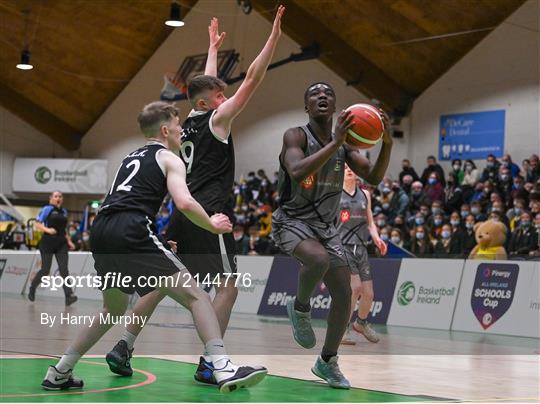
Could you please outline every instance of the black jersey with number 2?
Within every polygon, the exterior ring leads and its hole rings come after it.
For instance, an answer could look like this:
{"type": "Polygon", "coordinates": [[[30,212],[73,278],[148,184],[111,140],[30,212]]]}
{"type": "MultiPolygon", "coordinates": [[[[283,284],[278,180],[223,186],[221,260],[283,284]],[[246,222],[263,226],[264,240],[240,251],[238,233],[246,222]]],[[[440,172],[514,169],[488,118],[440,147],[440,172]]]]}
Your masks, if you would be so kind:
{"type": "Polygon", "coordinates": [[[208,212],[221,212],[232,216],[232,188],[234,180],[235,160],[232,136],[228,136],[227,140],[223,140],[214,134],[211,119],[216,110],[209,111],[192,111],[182,126],[184,131],[184,136],[180,154],[186,166],[188,187],[192,195],[202,206],[208,212]]]}
{"type": "Polygon", "coordinates": [[[162,144],[155,142],[149,142],[144,146],[127,155],[122,162],[117,172],[110,189],[100,209],[98,214],[108,214],[121,211],[138,211],[146,215],[153,220],[157,214],[165,196],[168,192],[166,176],[158,163],[157,154],[166,149],[162,144]]]}

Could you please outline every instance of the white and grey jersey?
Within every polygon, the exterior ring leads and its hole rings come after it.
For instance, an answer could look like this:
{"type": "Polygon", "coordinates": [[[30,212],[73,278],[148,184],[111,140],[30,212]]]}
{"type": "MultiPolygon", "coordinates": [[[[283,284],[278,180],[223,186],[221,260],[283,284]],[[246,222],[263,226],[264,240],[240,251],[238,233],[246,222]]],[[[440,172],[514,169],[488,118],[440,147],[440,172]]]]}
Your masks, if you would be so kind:
{"type": "MultiPolygon", "coordinates": [[[[314,225],[318,224],[327,227],[334,224],[338,212],[344,175],[345,149],[342,145],[333,156],[322,166],[320,170],[310,175],[301,182],[297,182],[289,175],[284,166],[280,154],[280,164],[278,184],[280,199],[280,208],[287,216],[301,220],[309,221],[314,225]]],[[[305,157],[312,155],[325,147],[306,125],[301,128],[306,136],[306,146],[303,153],[305,157]]]]}
{"type": "Polygon", "coordinates": [[[338,218],[337,227],[341,240],[344,245],[364,245],[368,242],[369,236],[367,213],[368,205],[367,197],[364,191],[357,187],[352,195],[343,190],[341,195],[340,206],[340,212],[338,218]]]}

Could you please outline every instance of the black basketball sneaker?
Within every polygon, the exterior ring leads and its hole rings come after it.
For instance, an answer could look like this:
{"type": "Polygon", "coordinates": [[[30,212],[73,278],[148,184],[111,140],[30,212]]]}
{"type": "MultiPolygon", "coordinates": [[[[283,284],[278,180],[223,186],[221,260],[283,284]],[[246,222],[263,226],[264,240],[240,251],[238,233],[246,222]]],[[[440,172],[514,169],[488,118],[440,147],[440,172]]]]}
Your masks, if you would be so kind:
{"type": "Polygon", "coordinates": [[[131,367],[130,360],[132,356],[133,349],[129,350],[126,341],[120,340],[110,352],[106,356],[106,362],[108,363],[110,370],[114,373],[124,376],[132,376],[133,372],[131,367]]]}

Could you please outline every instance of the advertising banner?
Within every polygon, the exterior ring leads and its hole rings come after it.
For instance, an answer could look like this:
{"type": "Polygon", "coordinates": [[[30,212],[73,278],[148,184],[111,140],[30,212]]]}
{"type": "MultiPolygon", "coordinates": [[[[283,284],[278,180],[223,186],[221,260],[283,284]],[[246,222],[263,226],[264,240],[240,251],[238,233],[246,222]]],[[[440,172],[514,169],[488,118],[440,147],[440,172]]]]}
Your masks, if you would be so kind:
{"type": "Polygon", "coordinates": [[[388,319],[387,324],[414,327],[419,327],[435,329],[450,329],[453,314],[464,264],[464,260],[424,259],[403,259],[400,268],[393,301],[388,319]]]}
{"type": "Polygon", "coordinates": [[[469,331],[487,333],[526,336],[540,338],[540,262],[515,261],[511,262],[470,260],[466,262],[460,293],[452,326],[453,330],[469,331]]]}
{"type": "Polygon", "coordinates": [[[439,149],[439,160],[466,159],[478,160],[486,158],[488,154],[492,154],[498,157],[502,157],[504,148],[505,118],[505,110],[490,111],[447,115],[440,116],[439,149]]]}
{"type": "Polygon", "coordinates": [[[107,160],[79,159],[50,159],[16,158],[13,171],[13,190],[16,192],[42,192],[49,193],[55,189],[64,193],[89,194],[103,194],[108,191],[107,172],[107,160]]]}
{"type": "Polygon", "coordinates": [[[29,273],[36,256],[39,257],[39,252],[33,251],[0,250],[0,289],[2,293],[21,293],[25,287],[29,273]]]}
{"type": "Polygon", "coordinates": [[[368,317],[368,321],[372,323],[386,324],[392,303],[395,289],[400,269],[401,259],[391,259],[387,258],[379,259],[370,259],[370,263],[372,270],[374,294],[374,299],[368,317]]]}
{"type": "Polygon", "coordinates": [[[234,312],[256,314],[268,280],[274,257],[270,256],[237,256],[238,271],[239,275],[236,283],[239,291],[237,299],[233,309],[234,312]]]}

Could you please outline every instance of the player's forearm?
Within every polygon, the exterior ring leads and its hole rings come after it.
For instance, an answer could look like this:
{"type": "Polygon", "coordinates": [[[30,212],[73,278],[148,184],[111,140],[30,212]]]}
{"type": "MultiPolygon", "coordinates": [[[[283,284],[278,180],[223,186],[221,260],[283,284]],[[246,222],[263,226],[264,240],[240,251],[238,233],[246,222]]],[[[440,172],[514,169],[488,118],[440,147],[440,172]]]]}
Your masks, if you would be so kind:
{"type": "Polygon", "coordinates": [[[375,164],[370,171],[366,179],[370,184],[376,185],[381,182],[388,167],[390,159],[392,147],[392,143],[383,143],[380,153],[377,160],[375,164]]]}
{"type": "Polygon", "coordinates": [[[320,170],[327,161],[335,154],[339,147],[339,143],[332,141],[317,152],[300,160],[288,168],[289,174],[295,181],[300,182],[309,176],[320,170]]]}
{"type": "Polygon", "coordinates": [[[210,46],[208,50],[208,54],[205,69],[205,75],[209,75],[212,76],[217,77],[217,58],[218,50],[215,46],[210,46]]]}
{"type": "Polygon", "coordinates": [[[269,65],[271,61],[276,47],[278,42],[279,37],[276,35],[271,35],[268,40],[264,47],[260,53],[252,63],[248,69],[246,76],[245,81],[250,81],[257,85],[263,80],[264,76],[269,65]]]}
{"type": "Polygon", "coordinates": [[[213,232],[214,230],[212,224],[208,215],[202,207],[193,197],[189,197],[184,199],[178,203],[175,200],[175,203],[179,210],[191,221],[198,226],[206,230],[213,232]]]}
{"type": "Polygon", "coordinates": [[[376,226],[373,224],[372,224],[368,226],[368,230],[373,240],[374,240],[379,237],[379,235],[376,226]]]}

